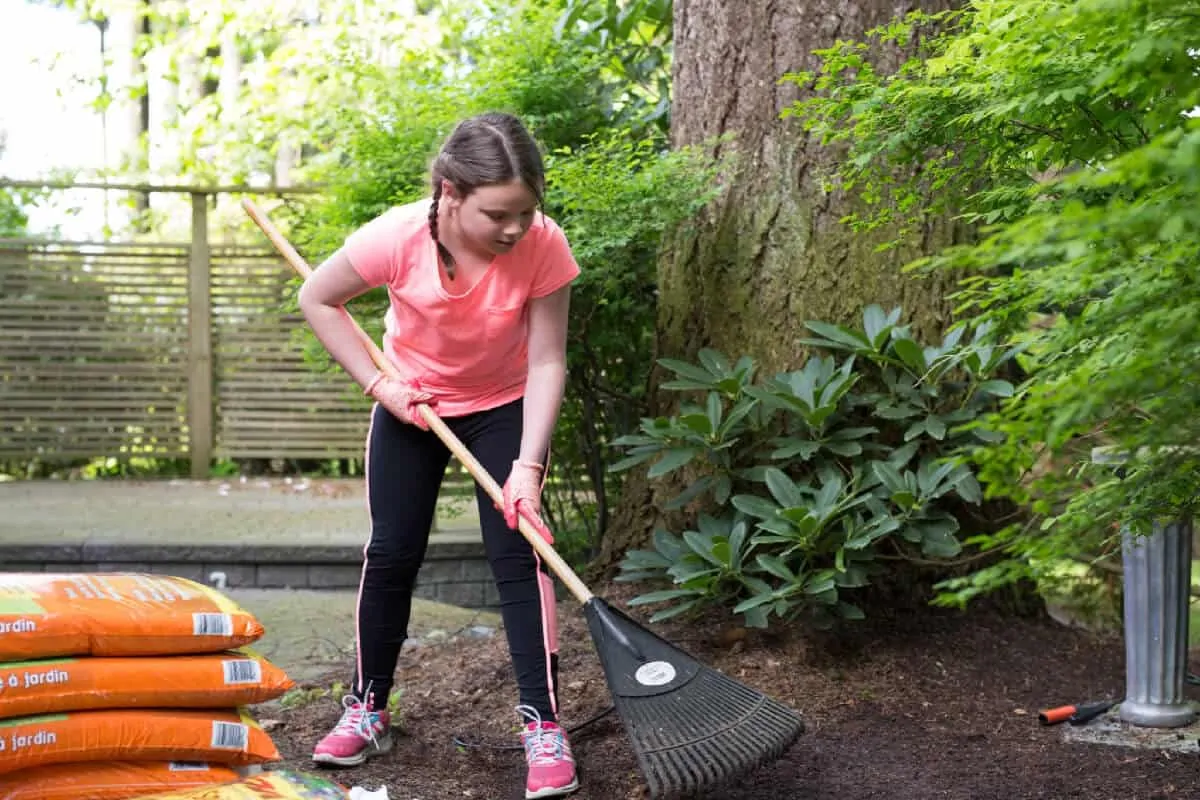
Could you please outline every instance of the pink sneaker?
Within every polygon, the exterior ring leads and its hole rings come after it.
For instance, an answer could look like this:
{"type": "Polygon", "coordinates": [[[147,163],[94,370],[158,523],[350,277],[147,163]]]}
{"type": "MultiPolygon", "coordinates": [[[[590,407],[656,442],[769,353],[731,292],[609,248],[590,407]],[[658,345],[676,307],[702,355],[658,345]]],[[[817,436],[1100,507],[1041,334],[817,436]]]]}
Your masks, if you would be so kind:
{"type": "Polygon", "coordinates": [[[527,724],[521,735],[528,765],[528,773],[525,796],[528,800],[566,795],[579,788],[572,752],[564,731],[555,722],[543,722],[536,710],[528,706],[518,706],[517,711],[532,721],[527,724]]]}
{"type": "Polygon", "coordinates": [[[332,731],[319,742],[314,749],[312,759],[315,763],[342,766],[353,766],[361,764],[369,758],[389,751],[392,745],[390,729],[390,714],[386,711],[370,711],[356,696],[343,697],[344,712],[332,731]]]}

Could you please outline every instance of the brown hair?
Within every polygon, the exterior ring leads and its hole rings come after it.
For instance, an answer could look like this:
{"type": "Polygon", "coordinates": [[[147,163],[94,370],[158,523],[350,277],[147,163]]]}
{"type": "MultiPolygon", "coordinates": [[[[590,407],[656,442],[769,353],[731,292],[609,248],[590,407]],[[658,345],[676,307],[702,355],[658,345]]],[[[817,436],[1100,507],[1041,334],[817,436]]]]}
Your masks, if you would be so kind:
{"type": "Polygon", "coordinates": [[[544,169],[541,154],[535,141],[518,117],[506,113],[490,112],[461,121],[444,143],[431,168],[432,200],[429,212],[430,232],[449,277],[453,280],[455,263],[452,255],[438,238],[438,213],[443,179],[449,182],[463,199],[480,186],[521,180],[541,204],[544,185],[544,169]]]}

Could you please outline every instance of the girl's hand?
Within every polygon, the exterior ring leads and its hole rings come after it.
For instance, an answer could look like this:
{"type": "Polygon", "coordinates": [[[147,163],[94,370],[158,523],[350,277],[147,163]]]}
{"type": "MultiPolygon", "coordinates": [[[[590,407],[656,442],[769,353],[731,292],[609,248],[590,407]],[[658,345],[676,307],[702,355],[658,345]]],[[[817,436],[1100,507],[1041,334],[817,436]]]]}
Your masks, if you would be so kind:
{"type": "Polygon", "coordinates": [[[541,517],[541,492],[544,480],[544,467],[539,464],[518,459],[514,462],[508,478],[503,487],[503,513],[507,525],[515,531],[518,527],[518,517],[522,516],[536,528],[543,539],[551,545],[554,541],[551,533],[541,517]]]}
{"type": "Polygon", "coordinates": [[[416,405],[423,404],[436,407],[436,398],[427,392],[421,391],[417,385],[379,372],[368,384],[364,391],[365,395],[372,397],[400,421],[414,425],[423,430],[428,430],[428,426],[416,409],[416,405]]]}

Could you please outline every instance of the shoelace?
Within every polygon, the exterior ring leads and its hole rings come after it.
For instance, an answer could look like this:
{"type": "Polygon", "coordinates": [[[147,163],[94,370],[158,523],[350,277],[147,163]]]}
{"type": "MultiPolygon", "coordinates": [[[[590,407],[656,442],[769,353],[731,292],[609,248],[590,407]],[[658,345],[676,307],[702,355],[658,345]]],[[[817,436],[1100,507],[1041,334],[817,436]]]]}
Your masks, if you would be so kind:
{"type": "Polygon", "coordinates": [[[539,712],[531,706],[522,705],[515,708],[521,715],[535,724],[533,731],[526,730],[523,735],[528,764],[552,764],[571,757],[563,732],[559,727],[548,729],[544,728],[539,712]]]}
{"type": "Polygon", "coordinates": [[[347,695],[342,698],[342,703],[345,709],[342,716],[333,731],[333,735],[343,735],[354,734],[369,740],[374,744],[378,745],[371,713],[361,699],[353,695],[347,695]]]}

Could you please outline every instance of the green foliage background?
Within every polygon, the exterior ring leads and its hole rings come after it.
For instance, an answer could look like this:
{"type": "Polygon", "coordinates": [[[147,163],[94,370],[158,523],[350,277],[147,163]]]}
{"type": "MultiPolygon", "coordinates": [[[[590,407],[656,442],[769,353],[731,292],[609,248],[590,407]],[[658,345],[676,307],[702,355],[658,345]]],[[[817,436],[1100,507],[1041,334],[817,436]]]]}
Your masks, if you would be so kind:
{"type": "Polygon", "coordinates": [[[1200,396],[1192,389],[1200,362],[1200,338],[1193,320],[1200,294],[1195,276],[1200,257],[1200,97],[1194,4],[1169,0],[1080,0],[1034,3],[1018,0],[975,0],[959,11],[934,18],[913,15],[873,34],[875,40],[920,41],[920,53],[895,76],[880,75],[866,58],[864,43],[842,42],[824,51],[819,73],[791,76],[797,83],[815,83],[819,96],[790,109],[826,142],[847,148],[847,159],[830,184],[863,188],[876,202],[870,212],[847,221],[865,229],[893,219],[911,222],[950,212],[981,226],[976,240],[914,264],[913,268],[950,270],[967,277],[958,296],[962,313],[987,321],[1023,351],[1019,390],[984,424],[1004,437],[974,454],[989,493],[1030,504],[1031,520],[973,543],[1009,554],[1012,559],[950,585],[959,602],[1012,580],[1043,576],[1065,557],[1087,561],[1114,553],[1113,534],[1121,522],[1145,529],[1152,520],[1191,514],[1197,505],[1195,444],[1200,430],[1200,396]],[[1137,454],[1123,480],[1089,464],[1092,446],[1137,454]]]}

